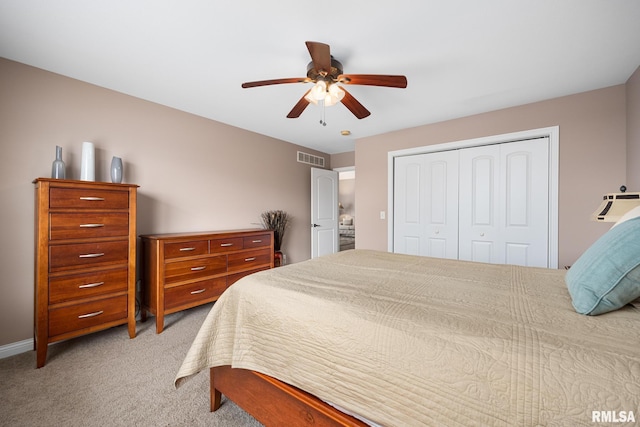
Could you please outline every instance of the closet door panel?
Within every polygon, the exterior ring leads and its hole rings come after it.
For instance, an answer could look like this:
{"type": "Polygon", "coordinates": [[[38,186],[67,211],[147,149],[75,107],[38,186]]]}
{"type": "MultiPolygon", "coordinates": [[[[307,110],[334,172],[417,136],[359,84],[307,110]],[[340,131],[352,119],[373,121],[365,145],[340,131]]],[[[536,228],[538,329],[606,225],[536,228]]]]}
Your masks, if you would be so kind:
{"type": "Polygon", "coordinates": [[[506,196],[505,200],[506,216],[506,225],[511,227],[526,226],[530,223],[529,219],[531,192],[530,184],[531,176],[531,154],[524,151],[506,155],[506,196]]]}
{"type": "Polygon", "coordinates": [[[394,166],[394,252],[455,259],[458,255],[458,215],[457,211],[458,189],[458,151],[447,151],[396,158],[394,166]]]}
{"type": "Polygon", "coordinates": [[[423,173],[423,160],[421,156],[395,158],[394,171],[394,252],[415,255],[421,255],[421,244],[425,240],[423,218],[421,206],[423,199],[422,177],[423,173]]]}
{"type": "Polygon", "coordinates": [[[504,263],[504,252],[500,250],[503,246],[502,236],[500,232],[499,185],[500,151],[498,145],[490,145],[460,150],[460,174],[459,223],[459,259],[479,262],[504,263]]]}
{"type": "Polygon", "coordinates": [[[400,245],[403,249],[402,253],[412,255],[421,255],[421,246],[420,244],[421,240],[421,236],[405,236],[400,243],[400,245]]]}
{"type": "Polygon", "coordinates": [[[500,200],[502,204],[500,208],[504,213],[505,262],[512,264],[542,267],[548,267],[548,243],[549,201],[548,196],[549,174],[549,150],[548,137],[531,140],[521,141],[500,145],[501,155],[504,165],[501,169],[502,181],[500,200]]]}
{"type": "Polygon", "coordinates": [[[471,252],[470,259],[477,262],[492,263],[493,255],[495,251],[493,246],[493,242],[485,240],[472,240],[470,243],[470,250],[471,252]]]}
{"type": "Polygon", "coordinates": [[[458,255],[458,155],[458,151],[445,151],[425,155],[425,167],[427,181],[423,184],[426,191],[424,195],[425,209],[427,213],[425,232],[429,243],[422,253],[428,256],[443,258],[457,259],[458,255]]]}
{"type": "Polygon", "coordinates": [[[485,226],[493,226],[495,222],[494,219],[495,209],[494,204],[496,196],[495,193],[495,174],[497,159],[493,155],[482,154],[474,158],[472,153],[467,152],[465,155],[472,155],[469,159],[471,176],[469,177],[471,186],[471,197],[470,201],[471,215],[471,225],[476,227],[485,226]]]}
{"type": "Polygon", "coordinates": [[[406,193],[404,199],[404,222],[407,224],[419,225],[421,222],[421,202],[423,201],[421,193],[422,193],[422,179],[421,179],[423,167],[421,163],[410,163],[405,167],[404,184],[406,189],[406,193]]]}
{"type": "Polygon", "coordinates": [[[513,243],[507,242],[505,245],[506,252],[505,255],[505,263],[507,264],[520,265],[524,266],[531,265],[531,245],[527,243],[513,243]]]}

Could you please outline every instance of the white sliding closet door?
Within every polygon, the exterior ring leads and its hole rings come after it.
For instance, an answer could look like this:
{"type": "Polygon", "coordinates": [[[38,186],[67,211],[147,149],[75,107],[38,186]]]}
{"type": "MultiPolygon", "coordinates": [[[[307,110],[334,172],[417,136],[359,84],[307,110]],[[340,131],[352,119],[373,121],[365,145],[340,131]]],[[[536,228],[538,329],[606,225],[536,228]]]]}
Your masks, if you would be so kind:
{"type": "Polygon", "coordinates": [[[530,140],[471,148],[460,150],[459,255],[459,259],[493,263],[502,263],[544,267],[548,266],[549,152],[548,137],[530,140]]]}
{"type": "Polygon", "coordinates": [[[446,151],[395,158],[394,173],[395,190],[394,195],[394,251],[400,253],[457,259],[458,253],[458,223],[457,219],[458,181],[458,151],[446,151]]]}
{"type": "Polygon", "coordinates": [[[550,153],[548,137],[398,157],[394,158],[393,231],[393,252],[494,263],[500,263],[544,267],[549,267],[549,201],[550,153]]]}

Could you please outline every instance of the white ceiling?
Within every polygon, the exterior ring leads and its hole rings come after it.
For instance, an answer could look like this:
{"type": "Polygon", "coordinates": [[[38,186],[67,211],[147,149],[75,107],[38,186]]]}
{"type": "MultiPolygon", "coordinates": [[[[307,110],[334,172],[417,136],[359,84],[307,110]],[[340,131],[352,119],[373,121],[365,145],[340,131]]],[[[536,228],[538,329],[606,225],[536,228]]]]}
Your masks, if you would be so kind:
{"type": "Polygon", "coordinates": [[[624,83],[640,64],[640,0],[345,0],[337,3],[300,0],[0,0],[0,56],[266,135],[329,153],[352,151],[358,138],[624,83]],[[406,74],[409,87],[401,89],[349,85],[349,91],[373,114],[359,121],[342,105],[326,108],[326,127],[320,126],[321,108],[311,104],[298,119],[286,119],[286,115],[310,86],[302,83],[242,89],[241,82],[290,77],[304,77],[310,57],[305,45],[306,40],[328,43],[335,58],[342,62],[346,74],[406,74]],[[351,137],[340,136],[340,130],[351,130],[351,137]]]}

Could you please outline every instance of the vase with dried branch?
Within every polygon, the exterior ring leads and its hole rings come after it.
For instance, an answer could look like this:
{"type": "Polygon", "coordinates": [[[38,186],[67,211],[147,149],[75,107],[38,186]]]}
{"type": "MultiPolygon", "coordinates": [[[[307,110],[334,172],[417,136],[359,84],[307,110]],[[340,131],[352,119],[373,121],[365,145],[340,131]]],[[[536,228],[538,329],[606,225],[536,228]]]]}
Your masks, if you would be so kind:
{"type": "Polygon", "coordinates": [[[291,218],[287,213],[281,210],[273,210],[269,211],[266,211],[261,214],[262,223],[264,228],[274,230],[274,238],[275,262],[276,266],[282,265],[282,255],[281,248],[284,235],[291,218]]]}

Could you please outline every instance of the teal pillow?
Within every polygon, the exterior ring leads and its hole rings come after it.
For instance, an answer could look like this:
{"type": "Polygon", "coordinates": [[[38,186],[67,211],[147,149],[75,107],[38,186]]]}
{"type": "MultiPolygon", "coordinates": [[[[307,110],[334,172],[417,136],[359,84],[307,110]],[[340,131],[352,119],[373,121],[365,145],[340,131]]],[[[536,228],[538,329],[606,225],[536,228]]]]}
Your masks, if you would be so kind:
{"type": "Polygon", "coordinates": [[[590,315],[597,315],[616,310],[640,297],[640,216],[626,221],[611,229],[586,250],[583,254],[567,272],[565,279],[572,301],[573,306],[578,313],[590,315]]]}

